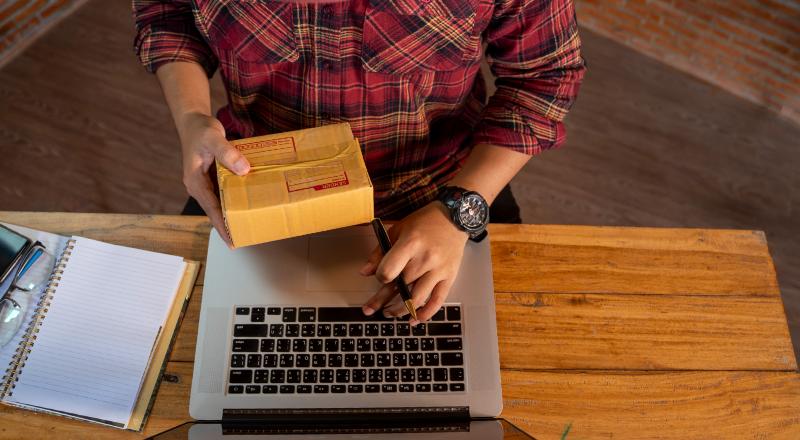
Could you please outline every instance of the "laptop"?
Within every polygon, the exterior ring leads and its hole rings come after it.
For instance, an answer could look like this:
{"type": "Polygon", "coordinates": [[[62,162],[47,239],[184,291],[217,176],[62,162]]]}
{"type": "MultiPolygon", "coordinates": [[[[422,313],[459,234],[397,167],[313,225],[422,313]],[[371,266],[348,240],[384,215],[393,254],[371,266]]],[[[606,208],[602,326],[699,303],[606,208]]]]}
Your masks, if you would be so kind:
{"type": "Polygon", "coordinates": [[[506,420],[500,419],[471,420],[459,425],[451,424],[430,425],[426,427],[405,426],[405,428],[396,426],[382,429],[371,426],[351,426],[345,427],[325,426],[313,427],[294,425],[273,426],[241,425],[216,422],[207,423],[199,422],[189,422],[152,437],[155,440],[177,440],[181,439],[200,440],[234,440],[238,438],[250,440],[257,438],[269,440],[316,440],[320,439],[353,440],[367,438],[377,440],[426,440],[430,439],[455,440],[535,440],[533,438],[506,420]]]}
{"type": "Polygon", "coordinates": [[[430,420],[465,420],[498,416],[502,408],[498,350],[489,240],[467,243],[459,274],[443,308],[428,322],[411,328],[406,319],[385,318],[380,312],[367,318],[360,307],[380,286],[374,277],[363,277],[357,273],[377,241],[370,226],[357,226],[232,250],[228,249],[215,230],[211,232],[200,314],[189,414],[196,420],[249,421],[264,420],[290,423],[295,420],[336,421],[371,419],[395,422],[430,420]]]}

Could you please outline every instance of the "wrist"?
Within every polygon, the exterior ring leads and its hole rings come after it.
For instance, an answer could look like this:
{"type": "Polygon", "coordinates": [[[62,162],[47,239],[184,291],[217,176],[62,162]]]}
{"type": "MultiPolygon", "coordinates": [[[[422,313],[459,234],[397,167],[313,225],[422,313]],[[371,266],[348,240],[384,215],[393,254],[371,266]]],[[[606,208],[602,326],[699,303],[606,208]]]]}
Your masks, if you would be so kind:
{"type": "Polygon", "coordinates": [[[217,131],[224,139],[225,135],[225,130],[221,123],[214,117],[206,113],[198,111],[184,112],[176,120],[176,126],[180,139],[184,141],[189,139],[199,131],[210,129],[217,131]]]}

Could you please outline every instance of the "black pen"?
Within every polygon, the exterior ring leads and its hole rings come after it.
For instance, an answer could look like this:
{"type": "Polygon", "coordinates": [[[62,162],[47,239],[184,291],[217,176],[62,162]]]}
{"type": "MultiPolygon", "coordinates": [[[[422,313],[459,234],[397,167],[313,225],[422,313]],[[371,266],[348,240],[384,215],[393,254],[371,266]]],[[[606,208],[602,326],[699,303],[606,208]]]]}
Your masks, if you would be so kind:
{"type": "MultiPolygon", "coordinates": [[[[371,223],[378,239],[378,241],[384,255],[388,253],[392,246],[391,241],[384,226],[379,218],[374,218],[371,223]]],[[[416,312],[412,300],[411,293],[408,286],[402,278],[402,273],[394,281],[399,289],[400,295],[406,307],[413,319],[417,319],[416,312]]]]}

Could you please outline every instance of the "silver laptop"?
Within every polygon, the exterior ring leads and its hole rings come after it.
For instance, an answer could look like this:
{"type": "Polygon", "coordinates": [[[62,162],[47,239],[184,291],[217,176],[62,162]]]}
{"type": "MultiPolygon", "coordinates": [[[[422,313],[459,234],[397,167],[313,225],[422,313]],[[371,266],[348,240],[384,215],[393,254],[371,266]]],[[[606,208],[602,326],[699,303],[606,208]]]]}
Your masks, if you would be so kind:
{"type": "Polygon", "coordinates": [[[467,243],[460,271],[444,307],[427,323],[411,328],[405,319],[387,319],[379,312],[370,317],[364,316],[360,306],[380,287],[374,277],[363,277],[357,273],[377,241],[370,226],[358,226],[233,250],[229,250],[214,230],[210,235],[190,403],[190,415],[197,420],[255,420],[330,419],[335,420],[389,417],[393,420],[494,417],[500,414],[502,405],[489,239],[467,243]]]}

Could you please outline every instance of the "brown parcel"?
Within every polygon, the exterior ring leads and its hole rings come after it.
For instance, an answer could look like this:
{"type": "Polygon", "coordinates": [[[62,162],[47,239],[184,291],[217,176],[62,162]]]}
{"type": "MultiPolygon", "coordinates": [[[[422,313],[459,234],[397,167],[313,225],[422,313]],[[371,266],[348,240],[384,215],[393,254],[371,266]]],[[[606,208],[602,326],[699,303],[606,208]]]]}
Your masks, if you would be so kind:
{"type": "Polygon", "coordinates": [[[251,170],[246,176],[237,176],[217,162],[217,172],[223,213],[234,247],[246,246],[368,222],[373,218],[373,190],[358,142],[353,136],[349,124],[343,123],[239,140],[231,143],[250,160],[251,170]]]}

